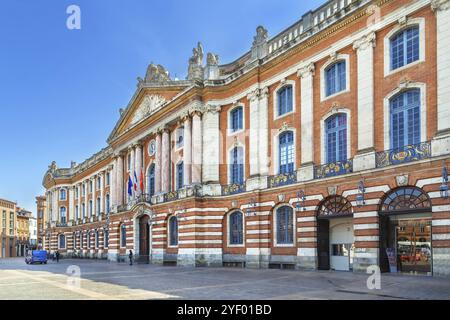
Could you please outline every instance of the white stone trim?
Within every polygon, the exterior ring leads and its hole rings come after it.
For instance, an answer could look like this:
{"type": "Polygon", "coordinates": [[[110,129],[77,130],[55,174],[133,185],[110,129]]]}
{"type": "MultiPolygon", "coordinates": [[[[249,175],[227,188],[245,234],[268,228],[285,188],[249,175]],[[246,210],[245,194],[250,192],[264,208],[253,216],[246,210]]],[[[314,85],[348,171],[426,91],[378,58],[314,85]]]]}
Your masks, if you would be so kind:
{"type": "Polygon", "coordinates": [[[351,142],[352,138],[351,133],[351,113],[350,109],[346,108],[332,108],[328,113],[324,115],[320,121],[320,134],[321,148],[320,146],[321,154],[321,165],[326,164],[326,145],[325,124],[326,120],[333,116],[337,114],[342,113],[346,114],[347,118],[347,159],[351,159],[351,142]]]}
{"type": "Polygon", "coordinates": [[[450,212],[450,205],[434,205],[436,206],[432,206],[432,212],[450,212]]]}
{"type": "Polygon", "coordinates": [[[379,241],[379,237],[377,236],[355,236],[354,239],[355,242],[377,242],[379,241]]]}
{"type": "Polygon", "coordinates": [[[387,77],[393,74],[414,66],[425,61],[426,48],[425,47],[426,42],[425,23],[425,18],[420,17],[418,18],[407,18],[407,21],[403,24],[397,24],[384,38],[384,77],[387,77]],[[391,71],[391,50],[390,41],[393,36],[402,31],[408,28],[416,25],[419,26],[419,60],[401,67],[391,71]]]}
{"type": "Polygon", "coordinates": [[[351,81],[350,72],[350,54],[337,54],[337,56],[329,59],[320,69],[320,82],[321,102],[334,98],[342,94],[350,92],[351,81]],[[341,61],[345,61],[346,67],[346,89],[342,91],[337,92],[329,96],[326,96],[326,81],[325,70],[329,67],[341,61]]]}
{"type": "Polygon", "coordinates": [[[448,234],[434,234],[433,233],[432,238],[433,242],[435,240],[450,240],[450,234],[446,233],[448,234]]]}
{"type": "Polygon", "coordinates": [[[435,219],[437,220],[432,220],[432,225],[433,227],[438,226],[450,226],[450,219],[435,219]]]}
{"type": "Polygon", "coordinates": [[[388,150],[392,149],[391,143],[390,130],[390,100],[398,94],[405,91],[412,89],[418,88],[420,91],[420,102],[421,132],[420,134],[421,138],[421,142],[427,141],[427,86],[425,83],[414,82],[408,83],[406,87],[398,87],[387,95],[383,100],[384,105],[383,109],[384,117],[384,149],[388,150]]]}
{"type": "Polygon", "coordinates": [[[440,184],[442,181],[442,177],[434,177],[436,178],[432,178],[422,179],[417,181],[416,184],[417,187],[422,188],[427,185],[434,184],[440,184]]]}
{"type": "Polygon", "coordinates": [[[363,218],[378,217],[378,212],[376,211],[372,211],[368,212],[355,212],[353,215],[354,218],[363,218]]]}
{"type": "Polygon", "coordinates": [[[293,80],[289,80],[281,79],[281,82],[276,88],[273,92],[273,120],[277,120],[294,114],[296,111],[296,82],[293,80]],[[279,91],[283,88],[289,85],[293,86],[292,87],[292,111],[286,113],[282,115],[278,115],[278,91],[279,91]]]}
{"type": "Polygon", "coordinates": [[[371,224],[354,224],[354,230],[362,230],[373,229],[377,229],[379,228],[379,224],[377,223],[373,223],[371,224]]]}
{"type": "MultiPolygon", "coordinates": [[[[379,186],[369,187],[365,189],[365,194],[377,192],[382,192],[386,193],[390,191],[391,190],[389,186],[390,185],[381,185],[379,186]]],[[[347,197],[351,195],[355,195],[359,193],[359,190],[357,189],[353,189],[351,190],[347,190],[342,193],[342,196],[346,198],[347,197]]]]}

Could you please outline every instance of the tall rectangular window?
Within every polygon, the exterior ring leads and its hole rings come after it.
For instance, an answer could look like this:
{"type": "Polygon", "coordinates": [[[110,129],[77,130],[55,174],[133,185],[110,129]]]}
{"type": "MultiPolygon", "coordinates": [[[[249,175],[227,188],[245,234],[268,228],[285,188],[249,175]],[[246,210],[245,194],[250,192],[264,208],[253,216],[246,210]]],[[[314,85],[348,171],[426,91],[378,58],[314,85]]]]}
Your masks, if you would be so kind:
{"type": "Polygon", "coordinates": [[[236,132],[243,129],[243,109],[241,106],[232,110],[230,114],[231,118],[231,130],[232,132],[236,132]]]}
{"type": "Polygon", "coordinates": [[[183,188],[184,184],[184,166],[183,162],[179,162],[181,163],[178,163],[176,168],[177,174],[177,189],[179,189],[183,188]]]}
{"type": "Polygon", "coordinates": [[[325,70],[326,84],[326,96],[330,96],[339,92],[346,90],[346,61],[340,61],[330,66],[325,70]]]}
{"type": "Polygon", "coordinates": [[[332,163],[347,160],[347,118],[346,114],[338,114],[326,120],[325,127],[326,125],[326,163],[332,163]]]}
{"type": "Polygon", "coordinates": [[[294,140],[292,131],[288,131],[283,133],[279,136],[279,170],[280,174],[291,173],[294,171],[294,140]]]}
{"type": "Polygon", "coordinates": [[[395,70],[420,59],[419,28],[418,26],[414,26],[400,32],[391,38],[390,42],[391,50],[391,70],[395,70]]]}
{"type": "Polygon", "coordinates": [[[278,90],[277,94],[278,104],[278,116],[281,116],[292,111],[293,111],[293,89],[292,85],[288,85],[278,90]]]}

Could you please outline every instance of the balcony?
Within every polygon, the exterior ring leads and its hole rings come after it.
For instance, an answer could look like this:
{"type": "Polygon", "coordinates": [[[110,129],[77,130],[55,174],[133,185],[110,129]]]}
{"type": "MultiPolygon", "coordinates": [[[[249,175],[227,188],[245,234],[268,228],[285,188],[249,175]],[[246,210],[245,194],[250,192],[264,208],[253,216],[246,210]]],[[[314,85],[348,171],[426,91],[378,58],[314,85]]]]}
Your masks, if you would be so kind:
{"type": "Polygon", "coordinates": [[[242,193],[246,191],[246,187],[245,183],[241,184],[233,184],[222,186],[222,195],[225,196],[237,194],[242,193]]]}
{"type": "Polygon", "coordinates": [[[314,179],[320,179],[337,176],[345,174],[352,173],[353,171],[353,161],[354,160],[350,159],[348,160],[335,162],[317,166],[314,167],[314,179]]]}
{"type": "Polygon", "coordinates": [[[431,142],[424,142],[419,144],[405,146],[405,147],[379,152],[376,155],[376,167],[379,168],[411,162],[426,159],[431,157],[431,142]]]}
{"type": "Polygon", "coordinates": [[[173,191],[169,192],[165,194],[164,195],[164,202],[168,202],[178,200],[179,196],[179,195],[178,191],[173,191]]]}
{"type": "Polygon", "coordinates": [[[294,170],[294,172],[281,174],[268,177],[268,187],[271,188],[283,186],[293,184],[297,182],[297,174],[294,170]]]}

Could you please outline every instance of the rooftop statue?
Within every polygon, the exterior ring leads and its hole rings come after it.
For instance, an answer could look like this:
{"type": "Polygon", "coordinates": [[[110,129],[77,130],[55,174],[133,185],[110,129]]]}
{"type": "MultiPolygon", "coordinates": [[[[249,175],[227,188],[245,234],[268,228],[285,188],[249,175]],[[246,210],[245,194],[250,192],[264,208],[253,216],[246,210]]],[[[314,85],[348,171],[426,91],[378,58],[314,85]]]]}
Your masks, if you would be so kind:
{"type": "MultiPolygon", "coordinates": [[[[148,83],[158,83],[163,82],[170,81],[169,72],[161,65],[156,65],[152,63],[148,66],[147,72],[145,78],[145,82],[148,83]]],[[[138,81],[141,82],[139,78],[138,77],[138,81]]]]}

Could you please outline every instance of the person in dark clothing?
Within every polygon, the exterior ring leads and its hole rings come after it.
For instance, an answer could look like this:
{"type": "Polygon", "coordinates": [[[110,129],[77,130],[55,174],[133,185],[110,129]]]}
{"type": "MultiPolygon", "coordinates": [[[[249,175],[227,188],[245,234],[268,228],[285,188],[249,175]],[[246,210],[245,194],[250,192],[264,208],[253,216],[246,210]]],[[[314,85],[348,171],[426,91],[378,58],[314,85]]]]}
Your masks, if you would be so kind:
{"type": "Polygon", "coordinates": [[[56,262],[59,263],[59,258],[60,256],[59,251],[56,251],[56,262]]]}
{"type": "Polygon", "coordinates": [[[133,253],[131,249],[129,252],[129,256],[130,266],[133,265],[133,253]]]}

